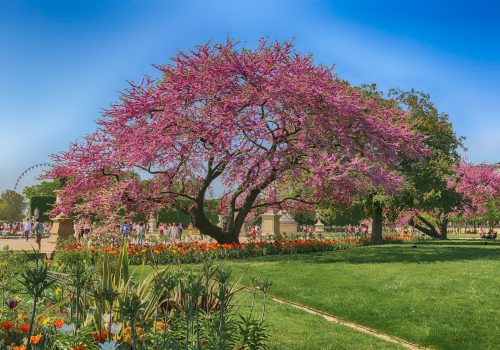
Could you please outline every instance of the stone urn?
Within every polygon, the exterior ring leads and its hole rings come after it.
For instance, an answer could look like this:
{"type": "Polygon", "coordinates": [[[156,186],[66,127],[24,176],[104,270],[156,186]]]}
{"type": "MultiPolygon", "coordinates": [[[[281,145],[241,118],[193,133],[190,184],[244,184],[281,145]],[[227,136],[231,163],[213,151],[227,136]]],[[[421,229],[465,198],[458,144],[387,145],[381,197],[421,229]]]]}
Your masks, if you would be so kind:
{"type": "Polygon", "coordinates": [[[325,232],[324,228],[325,226],[321,221],[319,218],[314,226],[314,232],[317,233],[323,233],[325,232]]]}
{"type": "MultiPolygon", "coordinates": [[[[72,219],[67,216],[63,213],[59,213],[57,216],[51,219],[52,223],[52,227],[50,231],[50,236],[48,242],[51,243],[56,243],[69,237],[74,235],[74,224],[72,219]]],[[[55,191],[56,193],[56,204],[60,203],[59,191],[55,191]]]]}
{"type": "Polygon", "coordinates": [[[55,217],[51,219],[52,223],[52,227],[50,231],[49,243],[57,243],[57,242],[68,238],[74,235],[74,227],[73,220],[67,217],[61,213],[55,217]]]}

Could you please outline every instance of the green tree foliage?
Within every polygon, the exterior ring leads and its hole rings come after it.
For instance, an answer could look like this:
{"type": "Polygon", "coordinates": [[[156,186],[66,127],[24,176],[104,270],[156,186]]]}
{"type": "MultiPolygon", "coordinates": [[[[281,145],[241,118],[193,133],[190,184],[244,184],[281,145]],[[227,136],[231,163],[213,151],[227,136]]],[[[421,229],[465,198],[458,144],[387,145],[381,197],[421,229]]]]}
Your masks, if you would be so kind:
{"type": "Polygon", "coordinates": [[[324,223],[328,225],[341,225],[341,226],[350,224],[355,225],[359,225],[361,221],[367,217],[366,204],[361,201],[357,201],[351,205],[344,204],[344,205],[329,206],[321,210],[321,215],[324,223]]]}
{"type": "Polygon", "coordinates": [[[52,181],[43,181],[40,183],[32,186],[28,186],[24,188],[23,193],[26,198],[31,198],[35,196],[46,196],[55,197],[56,195],[55,191],[61,189],[62,185],[61,180],[54,180],[52,181]]]}
{"type": "Polygon", "coordinates": [[[429,94],[413,90],[406,92],[399,90],[390,90],[389,97],[397,103],[399,107],[409,113],[415,129],[426,137],[425,145],[430,151],[429,157],[422,162],[406,159],[401,164],[401,171],[406,180],[406,186],[395,202],[395,210],[414,209],[414,215],[410,222],[416,229],[434,238],[446,239],[449,216],[454,208],[460,207],[462,198],[457,192],[447,186],[447,178],[453,174],[453,169],[460,161],[459,151],[464,147],[463,138],[457,137],[447,114],[438,111],[430,99],[429,94]],[[424,213],[431,216],[434,220],[426,220],[424,213]]]}
{"type": "Polygon", "coordinates": [[[10,222],[14,222],[21,221],[23,217],[23,211],[25,207],[24,197],[15,191],[11,190],[6,190],[0,194],[0,220],[10,222]]]}
{"type": "Polygon", "coordinates": [[[41,222],[50,220],[49,212],[54,208],[54,205],[56,201],[56,196],[40,196],[36,195],[38,196],[33,196],[29,198],[30,210],[32,217],[36,208],[40,209],[39,210],[39,218],[41,222]]]}
{"type": "MultiPolygon", "coordinates": [[[[158,214],[158,221],[165,223],[182,223],[185,227],[191,223],[191,219],[189,215],[185,213],[185,211],[178,210],[171,208],[165,208],[160,210],[158,214]]],[[[219,199],[208,199],[205,203],[207,210],[206,216],[212,223],[217,224],[218,222],[218,213],[217,208],[219,203],[219,199]]],[[[186,206],[190,205],[186,200],[185,205],[186,206]]]]}
{"type": "Polygon", "coordinates": [[[336,205],[328,205],[324,208],[325,216],[349,223],[359,222],[362,218],[370,218],[380,224],[373,227],[372,236],[372,243],[380,243],[382,238],[382,222],[386,220],[393,221],[403,212],[412,210],[414,214],[410,222],[414,227],[422,232],[435,238],[446,238],[448,218],[452,210],[460,206],[462,199],[459,194],[447,186],[447,178],[452,175],[454,165],[458,164],[460,160],[459,150],[463,148],[463,138],[457,137],[447,114],[438,111],[427,93],[413,90],[407,91],[392,88],[387,95],[378,90],[376,84],[364,85],[359,88],[366,96],[376,99],[380,105],[392,106],[408,113],[410,117],[409,121],[415,130],[426,137],[424,142],[430,153],[426,159],[422,160],[408,159],[403,155],[395,170],[404,178],[405,183],[399,194],[392,196],[374,188],[372,192],[357,200],[349,207],[340,207],[336,205]]]}
{"type": "Polygon", "coordinates": [[[487,202],[485,206],[485,214],[481,215],[465,218],[459,213],[454,213],[450,218],[450,222],[457,224],[464,224],[471,223],[475,226],[478,224],[483,225],[487,225],[489,229],[492,229],[494,224],[500,222],[500,198],[494,198],[487,202]]]}

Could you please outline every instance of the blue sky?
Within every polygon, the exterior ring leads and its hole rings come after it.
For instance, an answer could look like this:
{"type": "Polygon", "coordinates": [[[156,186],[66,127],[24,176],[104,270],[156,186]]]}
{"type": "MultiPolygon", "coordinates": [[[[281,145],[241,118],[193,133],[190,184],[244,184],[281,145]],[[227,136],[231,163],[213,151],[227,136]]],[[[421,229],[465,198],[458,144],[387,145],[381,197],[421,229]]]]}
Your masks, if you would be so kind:
{"type": "MultiPolygon", "coordinates": [[[[466,137],[467,157],[474,162],[500,162],[500,6],[493,1],[278,1],[267,0],[237,1],[16,1],[0,0],[0,190],[13,187],[17,176],[31,165],[49,160],[49,154],[66,149],[69,143],[94,130],[100,111],[118,98],[118,92],[126,87],[126,80],[138,80],[145,74],[157,75],[151,64],[167,63],[178,49],[187,49],[210,39],[221,41],[229,36],[252,48],[261,36],[273,39],[294,39],[299,51],[313,53],[316,61],[328,65],[335,64],[337,74],[355,84],[376,82],[383,90],[393,87],[428,91],[439,109],[449,114],[458,134],[466,137]]],[[[36,172],[22,182],[20,186],[33,183],[36,172]]]]}

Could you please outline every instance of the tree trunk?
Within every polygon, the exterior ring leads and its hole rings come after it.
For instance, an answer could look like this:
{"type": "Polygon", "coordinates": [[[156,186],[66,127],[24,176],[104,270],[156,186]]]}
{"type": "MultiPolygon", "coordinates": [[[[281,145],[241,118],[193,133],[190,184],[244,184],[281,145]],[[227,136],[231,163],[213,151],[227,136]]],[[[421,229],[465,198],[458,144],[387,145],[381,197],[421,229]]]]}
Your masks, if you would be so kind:
{"type": "Polygon", "coordinates": [[[221,228],[211,222],[206,216],[202,208],[200,208],[196,205],[194,205],[189,208],[188,213],[194,226],[198,228],[203,234],[211,237],[215,239],[218,243],[222,244],[231,243],[239,243],[239,236],[226,232],[221,228]]]}
{"type": "Polygon", "coordinates": [[[371,243],[374,244],[381,244],[382,242],[382,238],[383,216],[383,208],[381,204],[380,203],[376,203],[374,204],[373,213],[373,220],[372,224],[371,243]]]}
{"type": "Polygon", "coordinates": [[[218,243],[239,243],[239,237],[242,226],[243,227],[245,219],[252,209],[253,204],[260,193],[270,184],[276,179],[276,172],[274,168],[270,175],[262,182],[249,190],[248,194],[245,198],[242,205],[238,210],[235,216],[235,206],[237,195],[233,198],[231,210],[227,214],[226,219],[226,223],[223,228],[211,223],[206,216],[204,210],[204,198],[206,190],[210,181],[206,180],[204,185],[198,194],[195,201],[187,211],[194,225],[203,233],[217,240],[218,243]]]}
{"type": "Polygon", "coordinates": [[[410,219],[409,224],[419,231],[433,238],[440,238],[440,234],[439,233],[432,223],[427,220],[423,217],[417,213],[416,217],[422,221],[422,222],[425,226],[419,225],[421,224],[416,223],[414,218],[410,219]]]}
{"type": "Polygon", "coordinates": [[[441,221],[439,226],[440,230],[440,239],[443,240],[447,240],[448,226],[448,214],[445,214],[442,221],[441,221]]]}

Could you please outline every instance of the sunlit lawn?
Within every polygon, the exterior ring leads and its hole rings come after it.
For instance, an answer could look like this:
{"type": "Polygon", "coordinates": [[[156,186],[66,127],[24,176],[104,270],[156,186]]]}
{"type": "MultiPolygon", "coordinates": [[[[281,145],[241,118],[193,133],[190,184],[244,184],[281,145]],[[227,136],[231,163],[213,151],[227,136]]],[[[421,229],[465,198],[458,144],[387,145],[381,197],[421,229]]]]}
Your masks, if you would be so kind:
{"type": "MultiPolygon", "coordinates": [[[[269,349],[273,350],[284,349],[294,350],[315,349],[371,349],[375,350],[382,349],[405,349],[395,344],[389,343],[374,337],[366,335],[350,328],[327,321],[323,317],[310,314],[287,305],[280,304],[276,302],[268,300],[266,303],[266,323],[270,332],[269,349]]],[[[238,304],[244,306],[240,310],[243,314],[251,303],[249,293],[243,292],[243,295],[248,296],[239,301],[238,304]]],[[[262,306],[262,298],[260,298],[255,312],[256,316],[260,317],[262,306]]]]}
{"type": "Polygon", "coordinates": [[[500,340],[500,244],[479,242],[427,242],[414,248],[410,245],[387,245],[375,247],[364,247],[346,251],[288,256],[275,256],[230,262],[236,273],[245,271],[248,277],[255,275],[263,276],[273,281],[272,293],[287,299],[301,303],[417,343],[442,349],[499,349],[500,340]]]}
{"type": "MultiPolygon", "coordinates": [[[[500,244],[496,242],[485,242],[454,241],[440,242],[433,241],[417,244],[372,246],[356,248],[352,250],[288,256],[272,256],[224,262],[232,267],[235,276],[245,273],[243,283],[247,284],[253,276],[265,277],[273,282],[272,294],[306,305],[427,347],[442,349],[500,349],[500,244]]],[[[328,322],[319,317],[283,305],[273,304],[268,317],[273,334],[273,349],[337,349],[342,348],[351,349],[382,348],[376,339],[328,322]],[[368,344],[359,343],[361,339],[368,344]]]]}

